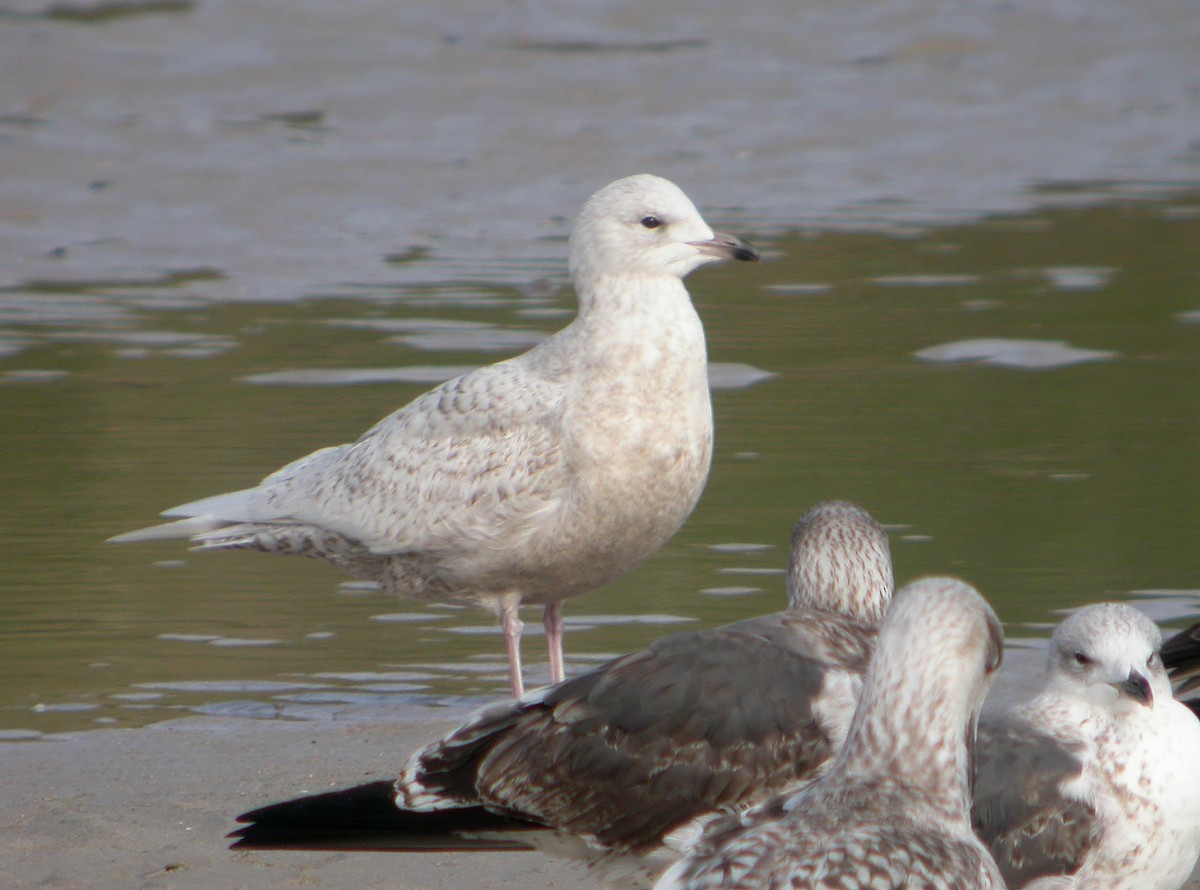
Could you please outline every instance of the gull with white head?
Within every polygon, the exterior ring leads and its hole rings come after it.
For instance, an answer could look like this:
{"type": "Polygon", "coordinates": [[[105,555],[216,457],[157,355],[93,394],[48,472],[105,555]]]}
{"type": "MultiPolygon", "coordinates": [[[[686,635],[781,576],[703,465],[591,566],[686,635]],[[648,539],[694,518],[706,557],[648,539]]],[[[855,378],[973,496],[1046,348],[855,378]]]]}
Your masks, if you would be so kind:
{"type": "Polygon", "coordinates": [[[899,590],[885,620],[845,745],[824,775],[802,790],[781,795],[746,814],[713,824],[692,852],[663,875],[655,890],[751,890],[789,887],[816,890],[1003,890],[1005,885],[989,853],[972,832],[969,814],[971,753],[978,711],[1002,656],[1002,630],[991,608],[970,586],[953,578],[926,578],[899,590]]]}
{"type": "Polygon", "coordinates": [[[706,630],[674,634],[559,685],[483,709],[451,733],[416,752],[395,787],[382,782],[268,806],[241,816],[238,847],[413,849],[491,849],[530,846],[583,861],[609,886],[649,886],[711,820],[812,780],[844,741],[882,618],[892,595],[892,567],[886,533],[864,509],[846,502],[822,502],[806,512],[795,526],[788,572],[788,611],[706,630]]]}
{"type": "Polygon", "coordinates": [[[1040,687],[1028,698],[986,711],[980,727],[979,764],[974,801],[975,825],[1013,887],[1080,890],[1178,890],[1188,880],[1200,852],[1200,722],[1188,708],[1174,699],[1160,653],[1161,633],[1153,621],[1127,604],[1103,603],[1086,607],[1066,618],[1053,634],[1040,687]]]}
{"type": "Polygon", "coordinates": [[[580,306],[574,322],[522,355],[468,373],[435,388],[382,420],[353,443],[321,449],[280,469],[252,488],[202,499],[163,512],[181,520],[114,537],[115,542],[190,537],[199,550],[244,549],[319,557],[404,597],[479,605],[497,613],[506,641],[510,681],[514,696],[522,693],[519,605],[543,605],[552,681],[563,679],[561,601],[610,583],[658,551],[678,530],[696,504],[707,479],[712,449],[712,416],[703,328],[681,279],[699,266],[725,259],[755,260],[758,254],[742,241],[711,230],[682,190],[663,178],[645,174],[619,179],[590,196],[569,236],[569,266],[580,306]]]}

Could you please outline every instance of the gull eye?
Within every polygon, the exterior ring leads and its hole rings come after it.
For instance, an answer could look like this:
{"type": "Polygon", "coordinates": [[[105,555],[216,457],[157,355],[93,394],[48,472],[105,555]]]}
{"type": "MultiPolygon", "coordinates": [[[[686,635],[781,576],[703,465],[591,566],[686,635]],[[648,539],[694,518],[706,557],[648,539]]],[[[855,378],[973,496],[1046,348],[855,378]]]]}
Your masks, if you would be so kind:
{"type": "Polygon", "coordinates": [[[1087,656],[1081,652],[1076,652],[1074,655],[1074,659],[1077,664],[1084,666],[1091,664],[1092,660],[1087,656]]]}
{"type": "Polygon", "coordinates": [[[662,225],[661,221],[657,216],[649,215],[642,218],[640,221],[643,226],[648,229],[656,229],[662,225]]]}

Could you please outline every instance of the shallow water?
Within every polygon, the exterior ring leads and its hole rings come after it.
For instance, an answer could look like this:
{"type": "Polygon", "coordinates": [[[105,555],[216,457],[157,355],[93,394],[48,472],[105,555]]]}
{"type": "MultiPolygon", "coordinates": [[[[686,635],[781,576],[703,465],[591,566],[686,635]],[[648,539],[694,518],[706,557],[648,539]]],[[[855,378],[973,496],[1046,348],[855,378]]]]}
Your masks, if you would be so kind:
{"type": "MultiPolygon", "coordinates": [[[[575,670],[669,632],[775,610],[783,600],[783,568],[791,525],[802,510],[821,498],[858,500],[890,528],[899,579],[937,571],[961,574],[990,596],[1015,637],[1041,636],[1060,608],[1153,590],[1160,620],[1177,619],[1200,601],[1194,538],[1200,515],[1200,274],[1200,193],[1175,198],[999,218],[913,234],[808,234],[771,243],[764,266],[704,270],[689,280],[717,363],[743,363],[776,376],[715,391],[718,438],[712,479],[697,512],[666,550],[621,583],[568,604],[568,659],[575,670]],[[940,345],[985,340],[952,362],[919,356],[940,345]]],[[[345,369],[466,366],[496,358],[476,347],[479,330],[551,331],[560,321],[529,319],[531,299],[506,287],[479,287],[487,306],[431,308],[398,285],[388,301],[325,300],[170,311],[141,309],[119,328],[86,331],[53,318],[8,325],[26,345],[0,361],[0,409],[7,421],[0,448],[8,506],[0,520],[3,535],[0,728],[43,730],[160,719],[182,708],[257,716],[327,717],[335,708],[414,699],[431,703],[503,692],[502,639],[483,613],[396,601],[319,563],[251,554],[190,554],[177,542],[124,547],[104,545],[106,536],[147,523],[166,506],[246,485],[292,457],[354,435],[437,377],[426,369],[407,382],[344,383],[345,369]],[[441,330],[438,348],[395,340],[399,328],[441,330]]],[[[546,668],[533,612],[527,651],[535,683],[546,668]]],[[[560,288],[548,306],[569,309],[569,291],[560,288]]]]}
{"type": "MultiPolygon", "coordinates": [[[[395,601],[314,562],[249,554],[192,555],[176,543],[113,548],[105,537],[150,523],[161,508],[247,485],[299,454],[350,438],[439,379],[521,349],[562,325],[574,309],[563,271],[566,225],[586,195],[611,178],[646,168],[678,180],[716,226],[753,238],[770,256],[762,266],[702,270],[688,282],[709,334],[719,438],[710,486],[687,527],[657,558],[611,588],[567,604],[569,666],[576,670],[665,633],[778,609],[791,523],[817,499],[856,499],[891,528],[899,579],[931,571],[963,574],[994,601],[1014,638],[1041,637],[1063,607],[1139,592],[1161,621],[1189,613],[1200,594],[1195,543],[1200,514],[1200,170],[1194,54],[1200,23],[1190,2],[1012,2],[971,8],[928,0],[888,0],[852,6],[711,3],[449,4],[276,2],[80,3],[0,0],[0,659],[0,732],[148,723],[184,710],[315,719],[375,703],[460,701],[504,691],[500,636],[485,614],[395,601]]],[[[534,614],[526,654],[536,683],[546,670],[534,614]]]]}

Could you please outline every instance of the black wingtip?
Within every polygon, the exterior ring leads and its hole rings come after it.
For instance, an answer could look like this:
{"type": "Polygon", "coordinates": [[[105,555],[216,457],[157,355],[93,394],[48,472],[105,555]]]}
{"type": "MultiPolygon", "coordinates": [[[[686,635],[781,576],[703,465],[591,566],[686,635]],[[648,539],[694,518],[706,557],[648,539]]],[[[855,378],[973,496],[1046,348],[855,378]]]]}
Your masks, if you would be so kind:
{"type": "Polygon", "coordinates": [[[512,817],[498,815],[478,806],[428,813],[403,810],[395,806],[393,782],[380,781],[345,789],[281,802],[243,813],[236,820],[244,825],[230,833],[231,849],[410,851],[522,850],[531,848],[520,837],[530,831],[545,831],[544,826],[512,817]]]}
{"type": "Polygon", "coordinates": [[[238,816],[237,821],[246,825],[227,836],[236,839],[235,848],[276,848],[292,846],[307,847],[325,838],[345,837],[392,826],[399,820],[400,812],[395,804],[393,782],[378,781],[345,789],[288,800],[249,811],[238,816]]]}

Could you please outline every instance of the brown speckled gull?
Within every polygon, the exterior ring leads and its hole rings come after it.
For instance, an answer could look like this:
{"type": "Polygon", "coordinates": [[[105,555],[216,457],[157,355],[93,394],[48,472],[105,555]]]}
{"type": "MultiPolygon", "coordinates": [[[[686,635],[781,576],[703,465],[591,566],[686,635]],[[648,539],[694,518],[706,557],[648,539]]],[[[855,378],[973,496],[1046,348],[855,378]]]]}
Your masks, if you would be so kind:
{"type": "Polygon", "coordinates": [[[977,717],[992,676],[1002,659],[1002,630],[991,608],[971,587],[953,578],[926,578],[899,590],[885,619],[845,745],[826,773],[801,791],[781,795],[749,813],[714,823],[693,850],[662,877],[655,890],[776,890],[783,887],[822,890],[1000,890],[1006,886],[993,859],[972,831],[969,813],[971,752],[977,717]]]}
{"type": "Polygon", "coordinates": [[[323,558],[394,593],[422,600],[465,602],[497,613],[505,635],[513,693],[522,694],[519,605],[542,604],[553,681],[563,679],[561,600],[600,588],[654,554],[673,536],[696,505],[708,475],[712,445],[712,419],[703,328],[681,279],[702,265],[724,259],[757,260],[754,249],[709,227],[679,187],[643,173],[615,181],[590,196],[575,222],[569,244],[569,266],[580,306],[573,323],[520,356],[472,371],[435,388],[379,422],[354,443],[324,448],[285,466],[254,487],[167,509],[162,515],[184,519],[114,537],[113,542],[190,537],[199,550],[246,549],[323,558]]]}
{"type": "Polygon", "coordinates": [[[789,611],[702,631],[675,634],[563,683],[481,710],[459,728],[415,753],[394,790],[384,782],[269,806],[240,817],[251,824],[237,832],[242,847],[413,849],[487,849],[532,846],[588,862],[606,884],[645,887],[710,820],[761,801],[774,792],[810,780],[843,742],[893,583],[887,535],[865,510],[845,502],[826,502],[813,507],[796,523],[788,574],[789,611]]]}
{"type": "Polygon", "coordinates": [[[1048,650],[1045,673],[1031,695],[986,708],[980,727],[980,753],[974,812],[976,825],[1012,887],[1081,890],[1178,890],[1189,879],[1200,852],[1200,722],[1186,706],[1174,700],[1160,654],[1161,634],[1152,620],[1125,603],[1103,603],[1086,607],[1067,618],[1055,631],[1048,650]]]}

